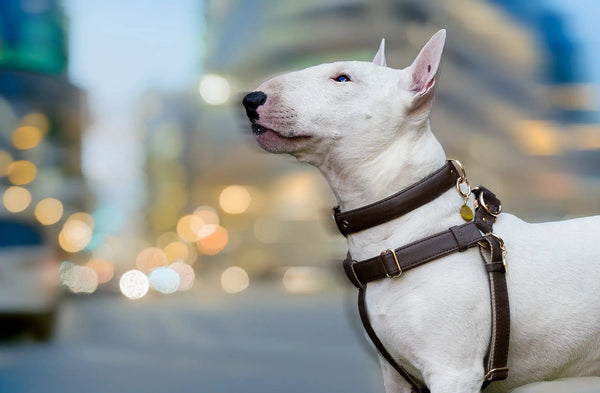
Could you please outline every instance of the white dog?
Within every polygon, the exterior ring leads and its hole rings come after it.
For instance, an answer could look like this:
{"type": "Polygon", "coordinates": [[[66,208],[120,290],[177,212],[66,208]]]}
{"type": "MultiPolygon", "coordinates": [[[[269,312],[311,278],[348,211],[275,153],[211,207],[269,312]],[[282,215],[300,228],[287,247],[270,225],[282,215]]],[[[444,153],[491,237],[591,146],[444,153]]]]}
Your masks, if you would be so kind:
{"type": "MultiPolygon", "coordinates": [[[[343,211],[358,208],[393,194],[425,177],[445,164],[445,152],[431,131],[429,118],[446,33],[442,29],[432,37],[409,67],[399,70],[386,67],[382,44],[373,63],[353,61],[323,64],[273,78],[248,95],[245,102],[259,145],[269,152],[290,154],[317,167],[327,179],[343,211]]],[[[512,215],[503,213],[498,218],[493,231],[504,239],[508,251],[506,276],[510,300],[511,330],[508,379],[490,384],[485,392],[503,392],[531,382],[570,376],[600,376],[600,216],[542,224],[529,224],[512,215]]],[[[366,301],[373,327],[388,350],[404,367],[426,384],[432,393],[474,393],[480,391],[484,372],[484,360],[490,339],[490,295],[486,273],[477,250],[471,250],[444,257],[409,271],[396,279],[382,279],[369,284],[366,301]]],[[[348,248],[354,260],[362,260],[463,223],[458,211],[464,200],[452,188],[433,201],[397,219],[348,236],[348,248]]],[[[410,392],[409,386],[386,362],[381,361],[386,392],[410,392]]]]}

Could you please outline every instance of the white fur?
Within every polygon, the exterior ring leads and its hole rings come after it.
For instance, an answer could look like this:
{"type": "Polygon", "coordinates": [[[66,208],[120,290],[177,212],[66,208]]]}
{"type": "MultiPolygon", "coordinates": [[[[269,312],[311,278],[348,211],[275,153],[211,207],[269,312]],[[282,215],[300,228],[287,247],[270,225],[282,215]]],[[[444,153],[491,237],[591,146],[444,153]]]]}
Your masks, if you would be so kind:
{"type": "MultiPolygon", "coordinates": [[[[269,151],[289,153],[319,168],[330,184],[343,211],[369,204],[402,189],[442,166],[446,159],[445,153],[431,131],[428,119],[446,32],[442,31],[432,37],[411,66],[401,70],[386,67],[382,44],[375,62],[340,62],[320,65],[277,77],[262,84],[258,89],[267,95],[267,102],[258,108],[258,122],[268,131],[257,136],[259,144],[269,151]],[[349,75],[351,82],[333,81],[340,74],[349,75]]],[[[569,376],[600,375],[600,243],[596,238],[600,227],[600,216],[543,224],[529,224],[510,214],[502,213],[493,230],[505,240],[508,251],[506,275],[511,309],[510,374],[506,381],[492,383],[485,392],[503,392],[530,382],[569,376]]],[[[404,273],[401,278],[381,280],[368,284],[367,305],[373,326],[388,350],[412,372],[424,380],[433,393],[474,393],[479,391],[484,373],[483,362],[490,338],[490,303],[487,276],[477,249],[454,254],[404,273]]],[[[348,236],[348,247],[354,259],[364,259],[462,223],[458,212],[463,200],[453,188],[432,202],[388,223],[348,236]]],[[[408,386],[386,362],[381,361],[387,393],[409,392],[408,386]]]]}

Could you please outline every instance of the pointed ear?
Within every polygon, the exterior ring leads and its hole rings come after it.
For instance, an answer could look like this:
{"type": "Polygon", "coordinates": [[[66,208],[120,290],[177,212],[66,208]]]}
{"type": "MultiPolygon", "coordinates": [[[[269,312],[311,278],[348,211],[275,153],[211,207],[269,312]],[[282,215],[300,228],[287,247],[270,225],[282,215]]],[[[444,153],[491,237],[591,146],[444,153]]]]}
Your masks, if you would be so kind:
{"type": "Polygon", "coordinates": [[[379,48],[379,49],[375,56],[373,60],[373,63],[378,65],[380,66],[387,67],[385,56],[385,38],[382,38],[379,48]]]}
{"type": "Polygon", "coordinates": [[[434,34],[420,52],[415,60],[409,68],[412,75],[410,90],[415,94],[415,105],[419,106],[432,98],[435,85],[438,79],[438,75],[446,34],[446,30],[441,30],[434,34]]]}

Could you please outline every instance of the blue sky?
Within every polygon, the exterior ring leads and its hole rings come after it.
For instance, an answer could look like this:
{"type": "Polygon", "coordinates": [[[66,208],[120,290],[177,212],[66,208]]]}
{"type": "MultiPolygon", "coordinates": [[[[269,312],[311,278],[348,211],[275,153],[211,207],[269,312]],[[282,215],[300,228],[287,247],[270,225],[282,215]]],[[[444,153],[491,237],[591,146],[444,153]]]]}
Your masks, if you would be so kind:
{"type": "Polygon", "coordinates": [[[98,203],[115,205],[127,212],[134,212],[143,206],[145,194],[144,173],[145,155],[143,137],[136,119],[138,100],[143,92],[151,88],[157,88],[164,91],[179,91],[196,85],[201,69],[203,22],[202,0],[64,0],[63,5],[69,20],[69,74],[71,81],[87,91],[90,112],[92,117],[90,126],[83,135],[83,170],[96,194],[98,203]]]}
{"type": "Polygon", "coordinates": [[[94,112],[99,111],[98,116],[112,116],[113,111],[120,113],[128,109],[124,102],[132,100],[139,91],[151,86],[174,90],[186,88],[196,81],[201,66],[203,14],[201,8],[202,2],[197,0],[64,0],[65,11],[69,17],[70,29],[70,76],[73,82],[87,89],[91,96],[94,112]]]}

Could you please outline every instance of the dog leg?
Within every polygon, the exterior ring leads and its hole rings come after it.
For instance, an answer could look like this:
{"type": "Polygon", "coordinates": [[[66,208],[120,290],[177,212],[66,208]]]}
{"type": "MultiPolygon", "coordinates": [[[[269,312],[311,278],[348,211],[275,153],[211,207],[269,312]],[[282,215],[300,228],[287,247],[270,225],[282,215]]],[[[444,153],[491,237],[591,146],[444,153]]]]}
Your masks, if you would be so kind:
{"type": "Polygon", "coordinates": [[[386,393],[411,393],[411,387],[385,359],[380,356],[379,358],[382,370],[383,376],[384,385],[386,393]]]}

